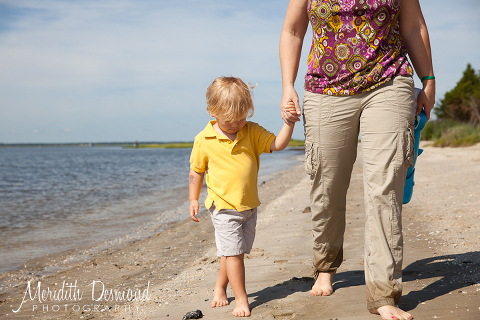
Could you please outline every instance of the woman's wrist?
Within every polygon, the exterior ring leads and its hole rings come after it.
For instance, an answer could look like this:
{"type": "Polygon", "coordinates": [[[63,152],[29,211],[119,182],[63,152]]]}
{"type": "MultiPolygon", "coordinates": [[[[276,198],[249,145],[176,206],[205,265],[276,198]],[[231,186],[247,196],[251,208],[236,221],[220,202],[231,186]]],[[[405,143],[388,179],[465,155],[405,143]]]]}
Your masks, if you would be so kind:
{"type": "Polygon", "coordinates": [[[429,79],[422,81],[423,88],[430,87],[435,87],[435,79],[429,79]]]}
{"type": "Polygon", "coordinates": [[[420,80],[424,85],[427,82],[431,81],[435,81],[435,76],[431,75],[432,76],[425,76],[420,78],[420,80]]]}
{"type": "Polygon", "coordinates": [[[282,76],[282,88],[284,89],[286,88],[290,88],[294,87],[295,81],[295,77],[287,76],[283,75],[285,76],[282,76]]]}

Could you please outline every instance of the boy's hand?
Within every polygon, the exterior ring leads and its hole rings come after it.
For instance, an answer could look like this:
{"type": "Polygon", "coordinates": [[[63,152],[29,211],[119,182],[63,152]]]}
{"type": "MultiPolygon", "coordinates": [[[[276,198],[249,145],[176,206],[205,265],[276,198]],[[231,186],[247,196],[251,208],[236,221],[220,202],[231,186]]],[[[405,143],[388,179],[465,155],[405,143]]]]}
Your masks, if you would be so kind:
{"type": "Polygon", "coordinates": [[[297,111],[295,107],[295,104],[291,101],[284,106],[284,110],[289,113],[293,116],[298,116],[297,111]]]}
{"type": "Polygon", "coordinates": [[[190,168],[189,179],[189,198],[190,202],[189,209],[190,218],[195,222],[199,222],[196,216],[199,212],[199,203],[198,201],[201,190],[202,184],[203,182],[204,172],[199,173],[194,171],[190,168]]]}
{"type": "Polygon", "coordinates": [[[199,208],[199,204],[198,200],[190,200],[189,210],[190,216],[191,219],[196,222],[200,222],[199,221],[196,216],[197,214],[198,216],[199,208]]]}

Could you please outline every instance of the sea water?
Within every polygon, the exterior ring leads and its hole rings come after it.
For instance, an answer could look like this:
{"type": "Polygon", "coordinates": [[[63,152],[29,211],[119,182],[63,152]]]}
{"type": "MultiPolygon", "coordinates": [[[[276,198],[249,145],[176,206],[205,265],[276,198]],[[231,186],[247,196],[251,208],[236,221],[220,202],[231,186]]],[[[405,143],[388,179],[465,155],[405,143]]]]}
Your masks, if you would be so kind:
{"type": "MultiPolygon", "coordinates": [[[[188,178],[190,149],[123,149],[119,147],[50,147],[30,148],[0,148],[0,272],[20,269],[27,260],[80,247],[88,246],[126,235],[140,229],[144,231],[141,235],[146,236],[161,229],[162,225],[188,218],[188,178]]],[[[259,176],[265,180],[270,174],[289,168],[298,163],[299,150],[286,150],[282,152],[262,155],[259,176]]]]}

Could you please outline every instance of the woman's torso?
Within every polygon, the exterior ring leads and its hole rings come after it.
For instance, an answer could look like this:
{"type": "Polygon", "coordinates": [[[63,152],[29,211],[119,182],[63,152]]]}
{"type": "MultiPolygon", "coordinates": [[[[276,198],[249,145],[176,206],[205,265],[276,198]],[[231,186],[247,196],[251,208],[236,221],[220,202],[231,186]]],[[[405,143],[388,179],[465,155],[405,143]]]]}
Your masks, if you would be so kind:
{"type": "Polygon", "coordinates": [[[308,5],[308,15],[313,31],[313,39],[308,61],[308,70],[305,79],[305,89],[314,93],[338,95],[349,95],[362,93],[373,89],[399,75],[413,75],[413,71],[406,57],[406,49],[400,36],[398,20],[401,0],[311,0],[308,5]]]}

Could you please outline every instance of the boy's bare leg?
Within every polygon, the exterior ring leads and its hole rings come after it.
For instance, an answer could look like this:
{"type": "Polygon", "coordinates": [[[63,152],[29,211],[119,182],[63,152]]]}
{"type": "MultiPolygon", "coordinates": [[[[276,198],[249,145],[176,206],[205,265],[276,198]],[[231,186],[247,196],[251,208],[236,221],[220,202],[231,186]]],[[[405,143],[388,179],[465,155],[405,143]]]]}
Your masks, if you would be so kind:
{"type": "Polygon", "coordinates": [[[235,316],[243,317],[246,316],[250,316],[250,310],[248,302],[248,299],[245,288],[245,275],[244,258],[244,254],[239,255],[226,257],[226,266],[227,276],[235,296],[235,307],[232,313],[235,316]]]}
{"type": "Polygon", "coordinates": [[[211,306],[212,308],[225,306],[229,304],[226,294],[227,285],[229,281],[228,280],[226,268],[226,257],[222,256],[220,260],[220,266],[219,273],[214,292],[214,297],[211,306]]]}
{"type": "Polygon", "coordinates": [[[333,292],[332,282],[333,276],[336,272],[319,272],[316,280],[314,285],[310,291],[310,295],[317,296],[328,296],[332,294],[333,292]]]}
{"type": "Polygon", "coordinates": [[[394,306],[388,305],[384,305],[375,310],[370,310],[371,313],[381,315],[382,319],[386,319],[391,320],[393,319],[398,320],[408,320],[413,319],[412,315],[394,306]]]}

